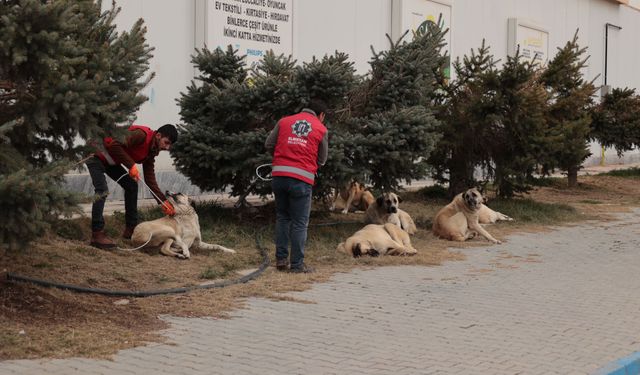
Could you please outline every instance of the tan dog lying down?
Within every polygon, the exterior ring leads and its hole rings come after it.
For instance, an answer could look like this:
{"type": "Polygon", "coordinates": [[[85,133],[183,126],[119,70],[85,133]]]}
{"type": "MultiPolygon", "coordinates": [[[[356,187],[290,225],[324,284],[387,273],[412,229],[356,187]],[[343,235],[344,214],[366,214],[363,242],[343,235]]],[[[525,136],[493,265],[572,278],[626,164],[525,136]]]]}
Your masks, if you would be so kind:
{"type": "Polygon", "coordinates": [[[393,193],[385,193],[377,198],[375,202],[365,211],[365,223],[378,224],[392,223],[398,226],[411,235],[415,234],[417,229],[414,222],[408,213],[398,207],[401,201],[400,197],[393,193]]]}
{"type": "Polygon", "coordinates": [[[479,211],[478,210],[479,222],[481,224],[493,224],[499,221],[513,221],[514,219],[510,217],[499,212],[493,210],[484,204],[483,203],[479,211]]]}
{"type": "Polygon", "coordinates": [[[433,225],[433,233],[437,236],[446,239],[456,241],[464,241],[474,237],[479,233],[488,240],[497,244],[501,243],[485,230],[479,223],[480,217],[480,213],[483,213],[483,219],[491,222],[497,220],[507,220],[512,219],[507,216],[490,209],[482,204],[485,200],[481,194],[477,189],[473,188],[466,191],[454,197],[453,201],[443,208],[436,214],[433,225]]]}
{"type": "Polygon", "coordinates": [[[412,247],[409,236],[406,232],[402,230],[395,224],[387,223],[383,225],[373,224],[367,225],[336,247],[338,251],[357,257],[364,255],[376,256],[381,255],[414,255],[418,251],[412,247]]]}
{"type": "Polygon", "coordinates": [[[330,207],[330,211],[334,211],[337,208],[342,208],[342,213],[346,214],[350,211],[366,211],[369,206],[375,201],[375,199],[371,192],[365,189],[365,186],[354,180],[347,185],[340,189],[336,189],[336,192],[332,206],[330,207]]]}
{"type": "Polygon", "coordinates": [[[190,249],[195,248],[206,250],[218,250],[227,253],[234,253],[236,251],[219,245],[202,242],[198,216],[191,204],[187,195],[180,193],[174,193],[166,192],[168,199],[173,205],[176,211],[175,215],[171,217],[167,216],[154,220],[141,223],[136,226],[131,239],[135,246],[154,247],[160,247],[160,251],[163,255],[174,256],[182,259],[186,259],[190,258],[190,249]]]}

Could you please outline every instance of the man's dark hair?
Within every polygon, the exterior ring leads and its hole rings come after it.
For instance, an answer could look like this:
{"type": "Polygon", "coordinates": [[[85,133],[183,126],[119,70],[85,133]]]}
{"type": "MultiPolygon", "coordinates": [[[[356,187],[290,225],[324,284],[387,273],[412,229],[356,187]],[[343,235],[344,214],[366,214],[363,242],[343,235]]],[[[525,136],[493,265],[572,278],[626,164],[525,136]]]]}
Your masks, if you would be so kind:
{"type": "Polygon", "coordinates": [[[326,117],[327,115],[328,108],[327,104],[321,99],[316,98],[312,99],[311,99],[308,105],[308,108],[312,110],[317,114],[315,115],[321,115],[319,114],[324,113],[326,117]]]}
{"type": "Polygon", "coordinates": [[[162,126],[156,131],[162,135],[162,137],[166,137],[170,140],[172,144],[177,142],[178,135],[177,130],[175,126],[171,124],[166,124],[162,126]]]}

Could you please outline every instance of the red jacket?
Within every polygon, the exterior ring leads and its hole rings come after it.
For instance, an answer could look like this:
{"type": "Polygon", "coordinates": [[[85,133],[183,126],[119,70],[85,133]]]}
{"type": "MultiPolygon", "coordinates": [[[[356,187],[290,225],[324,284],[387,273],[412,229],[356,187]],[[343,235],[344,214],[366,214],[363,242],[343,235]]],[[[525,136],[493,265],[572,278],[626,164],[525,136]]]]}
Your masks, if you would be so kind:
{"type": "MultiPolygon", "coordinates": [[[[145,132],[146,138],[144,143],[130,147],[125,144],[122,145],[125,152],[135,163],[142,163],[148,157],[153,139],[154,131],[148,127],[139,125],[133,125],[128,128],[129,131],[141,130],[145,132]]],[[[97,152],[96,154],[106,165],[117,165],[119,157],[112,155],[107,152],[97,152]]],[[[111,137],[105,137],[103,141],[106,151],[109,147],[115,140],[111,137]]],[[[126,166],[129,168],[132,166],[126,166]]]]}
{"type": "Polygon", "coordinates": [[[165,195],[161,191],[158,186],[155,175],[155,157],[159,154],[159,149],[154,146],[154,137],[155,131],[146,126],[134,125],[127,129],[133,133],[127,137],[127,141],[121,143],[110,137],[103,138],[103,150],[96,152],[96,156],[101,159],[104,164],[113,166],[121,164],[130,169],[134,164],[139,163],[143,165],[143,170],[144,180],[149,188],[153,191],[160,203],[166,199],[165,195]],[[140,141],[141,135],[140,130],[144,135],[144,141],[140,141]]]}
{"type": "Polygon", "coordinates": [[[307,112],[300,112],[300,113],[283,118],[278,123],[279,127],[277,140],[272,163],[272,176],[283,176],[295,178],[301,180],[310,184],[314,183],[315,174],[318,168],[318,148],[327,130],[318,118],[312,114],[307,112]]]}

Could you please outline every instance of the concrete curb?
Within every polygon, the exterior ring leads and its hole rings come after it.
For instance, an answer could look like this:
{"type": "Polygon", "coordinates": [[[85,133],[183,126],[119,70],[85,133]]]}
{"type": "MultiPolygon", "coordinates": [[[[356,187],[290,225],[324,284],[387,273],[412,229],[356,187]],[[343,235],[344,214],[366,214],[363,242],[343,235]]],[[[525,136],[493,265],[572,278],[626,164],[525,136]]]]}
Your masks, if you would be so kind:
{"type": "Polygon", "coordinates": [[[595,372],[593,375],[636,375],[640,374],[640,352],[635,352],[628,356],[618,360],[611,362],[595,372]]]}

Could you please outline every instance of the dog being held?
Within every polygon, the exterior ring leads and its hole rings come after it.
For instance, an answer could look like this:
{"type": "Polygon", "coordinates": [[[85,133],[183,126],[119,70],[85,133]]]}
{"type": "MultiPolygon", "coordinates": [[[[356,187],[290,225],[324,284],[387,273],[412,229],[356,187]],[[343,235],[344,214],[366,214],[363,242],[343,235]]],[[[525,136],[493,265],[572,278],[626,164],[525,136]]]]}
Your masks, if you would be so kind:
{"type": "Polygon", "coordinates": [[[165,194],[170,202],[174,207],[176,212],[175,216],[167,216],[154,220],[140,223],[135,228],[131,239],[135,246],[154,247],[160,247],[160,251],[163,255],[174,256],[182,259],[186,259],[190,258],[190,249],[215,250],[221,251],[227,253],[234,253],[236,251],[219,245],[206,243],[202,241],[198,216],[194,208],[192,207],[188,196],[181,193],[172,193],[167,191],[165,194]]]}
{"type": "Polygon", "coordinates": [[[337,251],[352,255],[354,257],[358,257],[364,255],[376,256],[381,255],[414,255],[418,251],[411,246],[409,235],[395,224],[387,223],[383,225],[373,224],[367,225],[347,239],[345,242],[341,242],[337,247],[337,251]]]}
{"type": "Polygon", "coordinates": [[[434,234],[439,237],[449,240],[458,241],[463,241],[475,237],[476,234],[480,234],[488,240],[497,244],[501,243],[485,230],[480,224],[480,216],[482,212],[483,220],[489,222],[497,220],[513,220],[507,216],[492,210],[484,205],[485,199],[477,189],[473,188],[455,196],[451,203],[442,208],[436,215],[434,220],[432,229],[434,234]]]}
{"type": "Polygon", "coordinates": [[[375,201],[375,199],[371,192],[365,189],[364,185],[354,180],[352,180],[349,184],[344,186],[336,191],[333,202],[330,208],[330,211],[334,211],[338,207],[342,207],[342,213],[346,214],[350,211],[366,211],[369,206],[375,201]]]}
{"type": "Polygon", "coordinates": [[[396,225],[409,234],[414,235],[417,229],[414,222],[408,213],[398,207],[401,200],[395,193],[389,192],[384,194],[377,198],[373,204],[369,206],[365,213],[365,223],[374,224],[380,224],[391,223],[396,225]]]}

